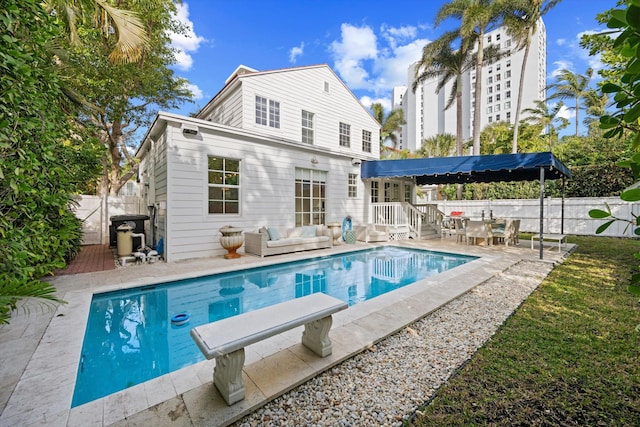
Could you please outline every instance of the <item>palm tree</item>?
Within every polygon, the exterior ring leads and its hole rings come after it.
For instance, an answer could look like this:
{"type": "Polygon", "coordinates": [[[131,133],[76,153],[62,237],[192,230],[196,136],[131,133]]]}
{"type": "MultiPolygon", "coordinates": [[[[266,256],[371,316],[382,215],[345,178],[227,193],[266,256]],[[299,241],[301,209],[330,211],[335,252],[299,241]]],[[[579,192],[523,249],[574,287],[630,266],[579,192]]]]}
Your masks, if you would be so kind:
{"type": "Polygon", "coordinates": [[[503,24],[515,43],[515,49],[520,50],[524,49],[524,56],[522,61],[518,93],[517,105],[515,113],[513,138],[512,143],[512,153],[518,153],[518,132],[524,85],[525,71],[533,36],[536,33],[541,17],[562,0],[517,0],[508,2],[508,9],[505,11],[503,24]]]}
{"type": "Polygon", "coordinates": [[[575,107],[567,107],[575,110],[576,118],[576,126],[575,135],[578,136],[580,123],[579,119],[580,101],[587,95],[590,80],[593,74],[593,69],[589,67],[584,75],[574,73],[567,69],[562,69],[556,77],[556,82],[548,86],[547,88],[555,91],[547,100],[573,98],[575,101],[575,107]]]}
{"type": "Polygon", "coordinates": [[[397,149],[398,139],[398,132],[400,132],[401,128],[406,122],[404,118],[404,111],[398,108],[391,111],[385,116],[384,108],[381,103],[373,103],[371,106],[374,118],[379,122],[382,128],[380,134],[380,149],[383,150],[383,144],[387,139],[391,140],[394,149],[397,149]]]}
{"type": "Polygon", "coordinates": [[[432,136],[423,140],[421,147],[415,154],[419,157],[447,157],[452,155],[456,147],[456,137],[448,133],[432,136]]]}
{"type": "Polygon", "coordinates": [[[552,136],[557,135],[557,131],[566,128],[570,122],[567,119],[558,115],[564,104],[562,101],[557,103],[550,109],[546,101],[534,100],[536,107],[524,109],[522,112],[530,115],[524,120],[534,125],[540,126],[542,129],[546,130],[548,137],[549,150],[551,151],[553,145],[552,140],[552,136]],[[554,126],[555,122],[559,122],[559,126],[554,126]]]}
{"type": "Polygon", "coordinates": [[[78,20],[89,22],[108,37],[115,36],[116,40],[109,57],[112,62],[135,62],[142,56],[144,49],[149,42],[148,36],[143,24],[135,12],[118,8],[111,5],[105,0],[45,0],[44,5],[49,13],[55,13],[66,28],[70,42],[74,44],[78,44],[77,24],[78,20]]]}
{"type": "Polygon", "coordinates": [[[463,134],[462,125],[462,77],[465,72],[472,68],[475,62],[472,50],[472,43],[461,43],[460,48],[454,51],[451,44],[458,34],[454,32],[448,32],[435,41],[424,46],[422,56],[415,68],[415,78],[412,87],[414,93],[419,85],[428,80],[437,78],[436,93],[440,92],[450,80],[454,80],[449,98],[445,106],[445,110],[451,107],[455,99],[456,105],[456,155],[462,155],[463,134]]]}
{"type": "Polygon", "coordinates": [[[490,31],[497,25],[501,18],[504,2],[497,0],[451,0],[450,2],[442,6],[437,13],[435,21],[436,26],[446,19],[452,17],[460,20],[459,34],[462,40],[474,40],[477,44],[477,51],[475,67],[476,71],[475,92],[475,104],[473,120],[473,154],[480,154],[480,113],[482,82],[482,68],[485,62],[484,55],[484,36],[486,32],[490,31]]]}
{"type": "Polygon", "coordinates": [[[586,117],[583,121],[588,130],[589,134],[595,134],[600,132],[599,123],[600,117],[604,116],[606,112],[606,108],[609,102],[609,98],[608,94],[600,92],[594,89],[590,89],[585,93],[584,100],[584,106],[586,110],[586,117]]]}

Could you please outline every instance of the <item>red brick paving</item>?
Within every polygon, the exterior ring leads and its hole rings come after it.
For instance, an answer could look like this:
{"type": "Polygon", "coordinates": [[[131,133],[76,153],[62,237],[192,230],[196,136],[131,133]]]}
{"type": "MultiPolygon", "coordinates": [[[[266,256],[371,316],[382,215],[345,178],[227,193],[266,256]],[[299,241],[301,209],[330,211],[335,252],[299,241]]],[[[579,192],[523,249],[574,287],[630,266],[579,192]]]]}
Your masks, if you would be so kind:
{"type": "Polygon", "coordinates": [[[66,268],[55,272],[55,275],[65,275],[111,270],[116,268],[112,249],[110,249],[108,244],[103,245],[92,245],[82,246],[80,254],[68,264],[66,268]]]}

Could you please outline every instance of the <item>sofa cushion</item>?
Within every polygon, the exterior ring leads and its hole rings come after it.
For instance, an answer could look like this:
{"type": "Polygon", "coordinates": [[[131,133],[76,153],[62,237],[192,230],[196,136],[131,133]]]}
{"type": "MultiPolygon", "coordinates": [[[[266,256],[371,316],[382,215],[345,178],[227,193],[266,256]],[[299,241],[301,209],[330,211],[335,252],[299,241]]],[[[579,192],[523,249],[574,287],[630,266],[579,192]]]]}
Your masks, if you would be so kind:
{"type": "Polygon", "coordinates": [[[269,235],[269,239],[273,241],[276,241],[280,239],[280,234],[278,230],[270,227],[271,228],[267,228],[267,231],[269,235]]]}
{"type": "Polygon", "coordinates": [[[290,231],[287,237],[290,238],[301,237],[303,232],[302,227],[296,227],[290,231]]]}
{"type": "Polygon", "coordinates": [[[316,235],[316,231],[317,229],[315,225],[310,225],[308,226],[303,226],[302,229],[302,237],[315,237],[316,235]]]}
{"type": "Polygon", "coordinates": [[[271,240],[265,243],[270,248],[277,247],[294,246],[299,245],[310,244],[322,242],[329,240],[328,236],[316,236],[312,237],[305,237],[287,238],[283,238],[276,241],[271,240]]]}

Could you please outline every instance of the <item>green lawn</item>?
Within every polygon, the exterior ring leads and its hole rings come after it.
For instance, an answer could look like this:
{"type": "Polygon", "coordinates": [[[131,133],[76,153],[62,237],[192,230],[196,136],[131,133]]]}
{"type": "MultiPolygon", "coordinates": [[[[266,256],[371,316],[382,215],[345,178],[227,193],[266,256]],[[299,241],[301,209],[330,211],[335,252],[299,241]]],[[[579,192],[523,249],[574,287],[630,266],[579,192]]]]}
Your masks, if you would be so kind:
{"type": "Polygon", "coordinates": [[[630,274],[640,262],[632,256],[640,250],[640,241],[599,237],[573,237],[569,242],[578,244],[578,249],[562,264],[555,269],[487,344],[439,390],[431,402],[417,411],[414,419],[406,424],[411,426],[482,425],[515,426],[640,426],[640,333],[635,329],[640,322],[640,298],[628,284],[630,274]]]}

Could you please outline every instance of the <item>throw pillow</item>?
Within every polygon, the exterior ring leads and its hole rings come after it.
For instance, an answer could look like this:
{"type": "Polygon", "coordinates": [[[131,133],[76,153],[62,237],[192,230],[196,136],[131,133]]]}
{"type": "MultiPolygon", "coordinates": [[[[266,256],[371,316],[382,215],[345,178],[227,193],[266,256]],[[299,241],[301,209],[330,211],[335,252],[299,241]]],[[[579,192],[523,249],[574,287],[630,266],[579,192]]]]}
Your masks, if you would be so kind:
{"type": "Polygon", "coordinates": [[[308,226],[303,226],[302,229],[302,237],[315,237],[316,235],[316,227],[315,225],[312,225],[308,226]]]}
{"type": "Polygon", "coordinates": [[[292,238],[301,237],[302,235],[302,228],[300,227],[294,227],[296,228],[292,229],[288,236],[288,237],[292,238]]]}
{"type": "Polygon", "coordinates": [[[279,240],[280,239],[280,235],[277,229],[273,228],[267,228],[270,240],[275,241],[279,240]]]}

